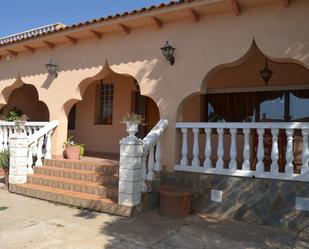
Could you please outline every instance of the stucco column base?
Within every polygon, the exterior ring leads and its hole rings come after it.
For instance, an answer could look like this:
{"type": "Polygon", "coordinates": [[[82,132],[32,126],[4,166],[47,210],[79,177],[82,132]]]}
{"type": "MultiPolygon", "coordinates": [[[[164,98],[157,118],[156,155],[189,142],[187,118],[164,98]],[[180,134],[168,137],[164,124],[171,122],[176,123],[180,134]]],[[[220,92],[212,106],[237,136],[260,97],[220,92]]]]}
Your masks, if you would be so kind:
{"type": "Polygon", "coordinates": [[[142,180],[143,152],[143,141],[135,137],[128,137],[120,140],[120,159],[119,182],[119,187],[118,204],[131,207],[138,205],[141,201],[141,186],[142,180]]]}
{"type": "Polygon", "coordinates": [[[26,135],[24,134],[20,134],[16,133],[18,134],[13,134],[10,139],[10,160],[9,179],[9,183],[12,184],[23,184],[27,182],[27,168],[28,146],[28,139],[26,135]]]}

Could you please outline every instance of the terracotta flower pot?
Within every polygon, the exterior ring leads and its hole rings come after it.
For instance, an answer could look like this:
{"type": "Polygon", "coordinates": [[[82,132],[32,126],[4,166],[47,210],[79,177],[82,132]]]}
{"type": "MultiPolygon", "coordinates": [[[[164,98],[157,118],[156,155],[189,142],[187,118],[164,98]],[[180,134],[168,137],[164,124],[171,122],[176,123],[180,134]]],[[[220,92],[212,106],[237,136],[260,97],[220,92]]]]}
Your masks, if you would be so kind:
{"type": "Polygon", "coordinates": [[[189,190],[178,186],[168,185],[164,185],[159,187],[160,197],[160,214],[167,216],[171,218],[182,218],[190,214],[191,212],[192,192],[189,190]]]}
{"type": "Polygon", "coordinates": [[[74,145],[76,146],[66,146],[65,154],[67,159],[74,160],[79,160],[80,158],[80,146],[78,145],[74,145]]]}
{"type": "Polygon", "coordinates": [[[3,169],[4,173],[4,182],[8,190],[9,186],[9,168],[5,168],[3,169]]]}

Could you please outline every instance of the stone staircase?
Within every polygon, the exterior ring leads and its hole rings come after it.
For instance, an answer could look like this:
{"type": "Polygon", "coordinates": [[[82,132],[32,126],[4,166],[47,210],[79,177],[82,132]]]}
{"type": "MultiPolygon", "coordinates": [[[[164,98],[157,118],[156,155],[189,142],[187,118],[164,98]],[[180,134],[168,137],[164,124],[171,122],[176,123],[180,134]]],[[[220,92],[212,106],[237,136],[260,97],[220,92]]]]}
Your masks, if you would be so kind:
{"type": "Polygon", "coordinates": [[[63,159],[57,160],[44,160],[44,166],[40,167],[34,167],[34,175],[28,175],[28,183],[19,185],[10,185],[10,191],[19,194],[32,197],[82,208],[119,215],[128,217],[132,215],[134,210],[128,207],[118,205],[118,184],[119,162],[105,159],[89,161],[85,160],[75,161],[71,161],[63,159]]]}

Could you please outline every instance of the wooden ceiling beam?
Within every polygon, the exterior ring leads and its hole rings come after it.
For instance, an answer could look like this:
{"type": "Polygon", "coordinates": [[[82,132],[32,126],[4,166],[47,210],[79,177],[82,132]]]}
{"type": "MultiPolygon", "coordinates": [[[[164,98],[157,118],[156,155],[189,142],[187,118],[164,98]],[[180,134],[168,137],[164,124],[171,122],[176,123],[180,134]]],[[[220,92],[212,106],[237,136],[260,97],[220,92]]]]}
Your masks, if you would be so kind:
{"type": "Polygon", "coordinates": [[[66,37],[68,41],[74,45],[76,45],[78,40],[75,38],[71,36],[67,35],[64,37],[66,37]]]}
{"type": "Polygon", "coordinates": [[[90,31],[94,38],[98,40],[102,39],[103,34],[99,32],[94,30],[90,30],[90,31]]]}
{"type": "Polygon", "coordinates": [[[43,41],[47,48],[52,49],[54,49],[56,45],[53,43],[47,41],[43,41]]]}
{"type": "Polygon", "coordinates": [[[24,45],[24,48],[28,51],[32,53],[36,52],[35,51],[35,48],[34,48],[30,46],[24,45]]]}
{"type": "Polygon", "coordinates": [[[162,27],[162,21],[157,18],[157,17],[152,16],[150,17],[152,24],[156,27],[154,28],[161,29],[162,27]]]}
{"type": "Polygon", "coordinates": [[[239,4],[237,0],[230,0],[230,3],[233,11],[236,16],[240,16],[241,14],[241,9],[239,4]]]}
{"type": "Polygon", "coordinates": [[[193,9],[188,9],[188,13],[193,22],[195,23],[199,22],[200,18],[199,14],[193,9]]]}
{"type": "Polygon", "coordinates": [[[130,32],[130,28],[123,24],[119,24],[120,30],[125,34],[129,34],[130,32]]]}
{"type": "Polygon", "coordinates": [[[289,7],[289,0],[282,0],[283,6],[285,7],[289,7]]]}
{"type": "Polygon", "coordinates": [[[18,52],[11,50],[5,50],[7,51],[9,55],[14,56],[16,57],[18,54],[18,52]]]}

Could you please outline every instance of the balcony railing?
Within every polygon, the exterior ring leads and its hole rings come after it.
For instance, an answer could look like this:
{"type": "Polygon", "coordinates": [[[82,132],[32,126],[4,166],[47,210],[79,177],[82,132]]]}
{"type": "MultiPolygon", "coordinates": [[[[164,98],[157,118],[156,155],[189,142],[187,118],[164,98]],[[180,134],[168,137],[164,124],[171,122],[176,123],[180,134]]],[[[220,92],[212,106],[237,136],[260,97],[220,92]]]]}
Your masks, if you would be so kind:
{"type": "Polygon", "coordinates": [[[177,123],[176,128],[181,131],[182,138],[181,143],[181,159],[177,165],[174,170],[201,173],[231,175],[242,177],[270,178],[275,179],[301,181],[305,181],[309,182],[309,150],[308,145],[309,123],[296,122],[286,123],[227,123],[177,123]],[[296,157],[299,157],[299,168],[296,167],[296,157]],[[299,151],[294,148],[299,146],[299,151]],[[266,164],[268,159],[269,165],[266,164]]]}

